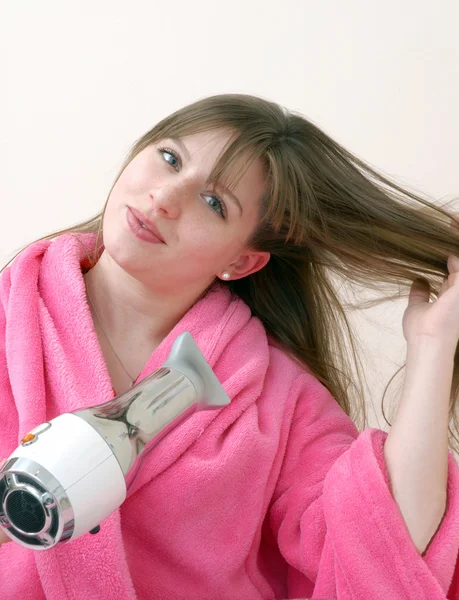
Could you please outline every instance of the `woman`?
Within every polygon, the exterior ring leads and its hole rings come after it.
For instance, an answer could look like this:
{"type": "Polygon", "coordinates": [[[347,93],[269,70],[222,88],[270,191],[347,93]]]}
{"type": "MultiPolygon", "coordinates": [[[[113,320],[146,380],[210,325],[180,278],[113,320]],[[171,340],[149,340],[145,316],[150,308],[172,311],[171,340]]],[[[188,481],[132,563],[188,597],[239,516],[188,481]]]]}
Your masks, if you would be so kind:
{"type": "Polygon", "coordinates": [[[1,274],[0,418],[2,426],[0,456],[9,456],[28,429],[61,413],[95,405],[122,393],[161,365],[178,334],[190,331],[230,397],[232,404],[217,412],[197,414],[168,435],[148,457],[124,504],[102,524],[101,531],[45,552],[31,552],[11,543],[0,546],[0,598],[69,599],[188,599],[361,598],[422,599],[459,598],[459,567],[454,570],[459,546],[459,470],[448,448],[449,422],[456,426],[457,344],[459,337],[459,283],[453,254],[458,254],[457,234],[450,226],[453,214],[399,188],[358,160],[306,119],[259,97],[231,94],[205,98],[168,116],[136,142],[113,186],[102,213],[79,226],[48,236],[27,247],[1,274]],[[362,397],[352,403],[342,323],[350,330],[330,277],[330,272],[367,285],[412,283],[403,325],[407,348],[405,386],[390,433],[368,428],[360,433],[356,425],[365,423],[362,397]],[[430,282],[437,300],[430,305],[430,282]]]}

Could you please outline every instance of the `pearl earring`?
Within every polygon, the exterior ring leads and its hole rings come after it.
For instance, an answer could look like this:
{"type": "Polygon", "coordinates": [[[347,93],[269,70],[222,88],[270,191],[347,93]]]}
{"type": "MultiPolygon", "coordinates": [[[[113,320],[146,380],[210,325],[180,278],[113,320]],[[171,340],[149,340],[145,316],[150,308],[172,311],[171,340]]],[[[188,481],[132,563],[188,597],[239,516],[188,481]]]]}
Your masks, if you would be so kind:
{"type": "Polygon", "coordinates": [[[223,279],[228,280],[230,279],[230,273],[228,271],[224,271],[226,272],[223,272],[222,277],[223,279]]]}

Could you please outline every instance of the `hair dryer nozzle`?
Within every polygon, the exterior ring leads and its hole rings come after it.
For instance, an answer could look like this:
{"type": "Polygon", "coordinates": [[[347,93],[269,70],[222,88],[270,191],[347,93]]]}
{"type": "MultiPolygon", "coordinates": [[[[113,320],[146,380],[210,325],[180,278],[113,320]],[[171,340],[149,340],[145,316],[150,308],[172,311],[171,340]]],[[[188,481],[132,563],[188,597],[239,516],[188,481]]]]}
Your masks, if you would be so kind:
{"type": "Polygon", "coordinates": [[[220,408],[229,404],[230,400],[213,371],[202,354],[198,346],[189,332],[185,332],[176,339],[169,355],[165,362],[164,366],[181,372],[190,379],[195,387],[198,394],[199,400],[198,404],[200,409],[220,408]]]}

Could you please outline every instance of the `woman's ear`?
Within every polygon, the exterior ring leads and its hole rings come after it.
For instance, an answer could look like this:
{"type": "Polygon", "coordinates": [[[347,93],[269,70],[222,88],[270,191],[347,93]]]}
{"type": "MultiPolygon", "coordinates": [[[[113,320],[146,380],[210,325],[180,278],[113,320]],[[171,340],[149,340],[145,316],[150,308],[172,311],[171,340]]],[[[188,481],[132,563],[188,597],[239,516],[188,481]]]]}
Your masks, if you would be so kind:
{"type": "Polygon", "coordinates": [[[229,265],[226,271],[230,273],[230,280],[239,279],[245,277],[260,270],[269,262],[270,256],[270,252],[255,251],[247,250],[235,262],[229,265]]]}

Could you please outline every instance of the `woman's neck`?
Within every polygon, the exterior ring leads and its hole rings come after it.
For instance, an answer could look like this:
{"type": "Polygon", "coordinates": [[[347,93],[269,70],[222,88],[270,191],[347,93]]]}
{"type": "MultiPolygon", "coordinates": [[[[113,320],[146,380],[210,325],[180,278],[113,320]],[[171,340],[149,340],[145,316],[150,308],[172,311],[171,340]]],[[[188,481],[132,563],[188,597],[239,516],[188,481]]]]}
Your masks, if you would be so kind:
{"type": "Polygon", "coordinates": [[[139,343],[158,345],[168,334],[194,303],[193,299],[187,299],[186,294],[176,297],[163,294],[156,294],[119,267],[104,251],[96,265],[84,275],[84,279],[87,293],[105,332],[116,342],[120,343],[132,341],[139,343]]]}

